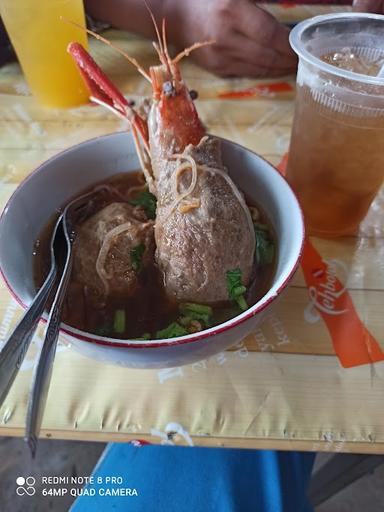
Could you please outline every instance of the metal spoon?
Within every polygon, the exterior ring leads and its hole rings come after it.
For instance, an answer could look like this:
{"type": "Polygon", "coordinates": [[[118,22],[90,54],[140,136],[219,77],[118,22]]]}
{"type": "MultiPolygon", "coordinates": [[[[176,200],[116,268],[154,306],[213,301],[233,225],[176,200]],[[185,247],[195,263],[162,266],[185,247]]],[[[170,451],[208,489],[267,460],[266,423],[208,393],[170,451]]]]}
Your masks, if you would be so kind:
{"type": "Polygon", "coordinates": [[[0,408],[4,401],[15,378],[20,368],[31,341],[50,295],[57,276],[57,268],[56,259],[58,247],[62,238],[61,229],[62,216],[60,216],[55,225],[52,236],[50,245],[51,265],[50,270],[42,286],[28,309],[25,313],[8,339],[0,353],[0,408]]]}
{"type": "MultiPolygon", "coordinates": [[[[37,442],[49,388],[61,321],[62,311],[64,301],[67,288],[71,274],[73,254],[72,247],[75,237],[75,225],[86,217],[92,204],[91,198],[95,195],[95,190],[78,198],[67,206],[63,212],[62,219],[60,226],[64,235],[66,246],[65,261],[64,266],[52,306],[50,311],[43,344],[37,365],[34,372],[32,388],[29,398],[27,416],[25,439],[31,450],[32,457],[34,457],[37,449],[37,442]]],[[[101,186],[96,193],[103,189],[101,186]]]]}

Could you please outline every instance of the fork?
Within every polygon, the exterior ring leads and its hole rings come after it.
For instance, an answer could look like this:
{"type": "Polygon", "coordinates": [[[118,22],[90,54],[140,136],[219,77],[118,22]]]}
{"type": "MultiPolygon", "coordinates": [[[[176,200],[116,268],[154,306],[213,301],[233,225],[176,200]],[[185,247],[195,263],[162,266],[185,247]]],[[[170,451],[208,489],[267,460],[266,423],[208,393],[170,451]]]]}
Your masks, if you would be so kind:
{"type": "Polygon", "coordinates": [[[25,439],[29,446],[33,457],[35,456],[41,424],[49,388],[61,321],[64,300],[71,275],[73,256],[72,246],[76,235],[75,230],[75,224],[85,219],[93,203],[91,198],[105,188],[99,186],[98,189],[83,195],[74,200],[65,208],[61,218],[60,226],[65,240],[66,249],[64,266],[50,311],[42,347],[32,382],[32,388],[29,397],[27,412],[25,439]]]}

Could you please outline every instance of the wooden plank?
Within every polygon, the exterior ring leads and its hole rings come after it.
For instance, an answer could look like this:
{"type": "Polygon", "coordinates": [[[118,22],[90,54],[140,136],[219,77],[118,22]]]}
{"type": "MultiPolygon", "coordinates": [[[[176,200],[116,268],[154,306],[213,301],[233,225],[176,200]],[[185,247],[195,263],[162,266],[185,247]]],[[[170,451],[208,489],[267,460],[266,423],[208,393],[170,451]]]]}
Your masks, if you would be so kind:
{"type": "MultiPolygon", "coordinates": [[[[249,439],[230,437],[204,437],[191,435],[191,439],[194,446],[220,448],[256,449],[269,450],[296,451],[302,451],[332,453],[345,453],[368,454],[376,455],[379,454],[384,454],[384,443],[354,442],[336,443],[323,440],[315,443],[311,441],[269,439],[253,438],[249,439]]],[[[40,438],[50,439],[82,441],[97,442],[120,442],[125,443],[134,441],[138,439],[146,441],[153,444],[161,444],[161,439],[148,434],[139,434],[141,435],[118,433],[109,433],[93,431],[86,432],[82,431],[80,432],[69,430],[52,430],[42,429],[40,438]]],[[[24,429],[20,428],[16,429],[11,428],[0,430],[2,436],[17,437],[24,437],[24,429]]],[[[176,436],[172,439],[175,445],[187,446],[184,439],[176,436]]]]}

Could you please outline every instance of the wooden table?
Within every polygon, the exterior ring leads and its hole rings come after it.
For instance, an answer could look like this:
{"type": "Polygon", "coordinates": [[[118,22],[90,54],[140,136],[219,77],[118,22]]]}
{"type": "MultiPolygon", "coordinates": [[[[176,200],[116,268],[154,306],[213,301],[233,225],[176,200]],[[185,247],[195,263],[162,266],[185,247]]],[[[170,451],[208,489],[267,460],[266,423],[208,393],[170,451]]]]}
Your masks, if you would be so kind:
{"type": "MultiPolygon", "coordinates": [[[[384,453],[384,424],[382,411],[384,399],[384,362],[343,368],[335,354],[329,330],[310,299],[303,273],[300,269],[285,296],[259,330],[231,350],[210,359],[184,367],[162,370],[132,370],[108,365],[85,358],[64,344],[59,345],[41,435],[45,437],[105,441],[127,441],[138,437],[153,442],[236,447],[371,453],[384,453]]],[[[64,111],[42,109],[32,98],[17,64],[10,64],[0,70],[0,203],[2,207],[20,181],[39,163],[67,147],[93,137],[125,128],[125,124],[98,107],[90,106],[64,111]]],[[[278,164],[288,148],[293,111],[294,77],[265,81],[245,80],[223,80],[197,68],[190,61],[183,64],[183,72],[189,87],[199,91],[198,111],[211,132],[238,142],[258,152],[274,164],[278,164]],[[246,90],[246,94],[228,99],[228,92],[246,90]]],[[[324,260],[335,267],[340,281],[345,285],[359,317],[380,346],[384,349],[384,194],[380,193],[362,227],[360,236],[328,241],[313,238],[312,244],[324,260]]],[[[41,329],[36,336],[11,392],[0,410],[0,435],[22,436],[32,370],[42,339],[41,329]]],[[[90,46],[96,59],[126,95],[132,97],[149,93],[146,83],[124,59],[95,40],[90,46]]],[[[146,66],[156,61],[149,42],[115,31],[109,31],[107,36],[119,44],[146,66]]],[[[0,346],[22,312],[2,283],[0,289],[0,346]]],[[[279,14],[286,21],[312,15],[314,7],[280,10],[279,14]]]]}

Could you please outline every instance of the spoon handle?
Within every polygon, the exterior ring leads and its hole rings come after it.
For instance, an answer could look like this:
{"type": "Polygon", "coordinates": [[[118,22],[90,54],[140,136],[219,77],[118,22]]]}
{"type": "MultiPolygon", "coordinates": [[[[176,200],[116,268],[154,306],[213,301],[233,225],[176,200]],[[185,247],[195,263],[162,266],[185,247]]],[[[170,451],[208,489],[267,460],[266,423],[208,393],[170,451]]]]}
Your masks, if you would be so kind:
{"type": "Polygon", "coordinates": [[[49,297],[55,281],[57,271],[56,266],[53,266],[50,271],[44,283],[29,308],[23,316],[10,336],[0,353],[0,408],[4,401],[15,378],[20,368],[38,324],[38,322],[42,315],[47,301],[49,297]]]}
{"type": "Polygon", "coordinates": [[[51,378],[53,362],[54,360],[61,321],[62,311],[64,301],[67,288],[71,274],[72,264],[72,252],[69,246],[64,268],[56,293],[50,312],[42,348],[37,365],[34,372],[32,388],[29,398],[26,425],[25,440],[30,447],[33,458],[37,447],[37,439],[39,434],[46,401],[48,393],[51,378]]]}

